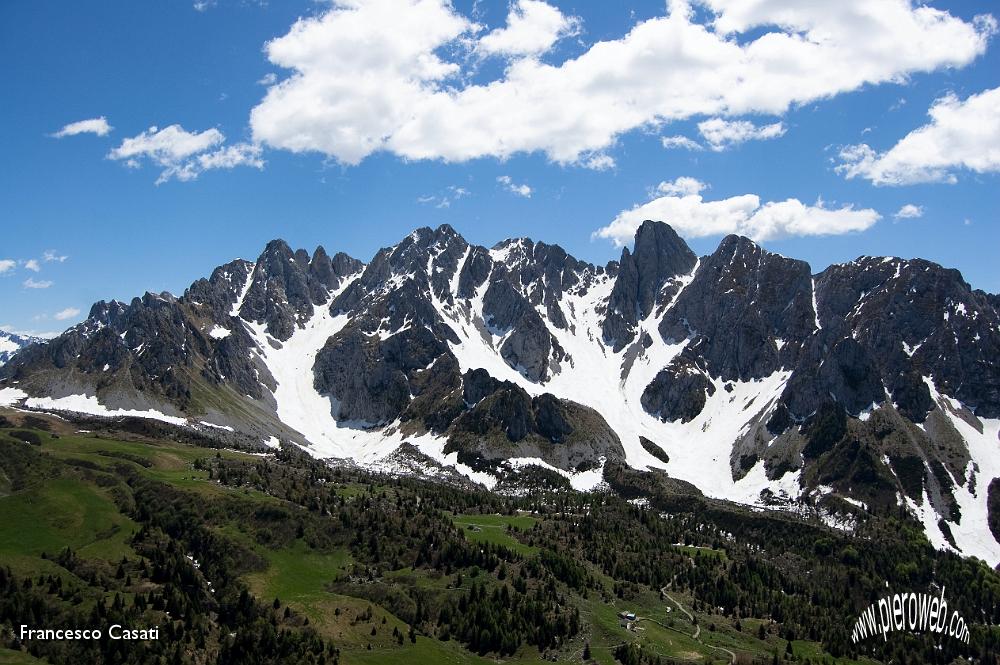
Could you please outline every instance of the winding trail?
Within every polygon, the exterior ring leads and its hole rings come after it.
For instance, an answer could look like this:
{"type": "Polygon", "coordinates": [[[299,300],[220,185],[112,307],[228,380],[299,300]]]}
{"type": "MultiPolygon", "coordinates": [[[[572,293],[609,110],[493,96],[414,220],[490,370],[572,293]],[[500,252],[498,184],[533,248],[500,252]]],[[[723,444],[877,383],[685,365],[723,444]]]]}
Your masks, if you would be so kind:
{"type": "MultiPolygon", "coordinates": [[[[673,581],[660,589],[661,595],[673,603],[682,613],[686,615],[691,622],[695,627],[694,631],[690,636],[693,640],[706,647],[724,652],[729,655],[731,664],[735,664],[736,660],[736,654],[732,651],[723,647],[707,644],[700,638],[701,626],[697,623],[693,614],[689,611],[676,599],[668,593],[668,589],[672,586],[673,581]]],[[[650,621],[664,628],[670,629],[681,632],[675,628],[667,626],[654,619],[642,617],[638,620],[643,620],[650,621]]]]}

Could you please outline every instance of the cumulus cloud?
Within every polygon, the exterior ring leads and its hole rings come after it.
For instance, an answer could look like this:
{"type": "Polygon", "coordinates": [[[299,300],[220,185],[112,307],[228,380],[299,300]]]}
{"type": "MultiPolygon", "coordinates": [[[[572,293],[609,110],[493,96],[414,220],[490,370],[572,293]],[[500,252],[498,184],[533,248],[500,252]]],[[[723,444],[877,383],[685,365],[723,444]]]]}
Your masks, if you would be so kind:
{"type": "Polygon", "coordinates": [[[867,144],[848,145],[839,152],[842,163],[835,168],[847,178],[862,177],[877,185],[902,185],[930,182],[957,182],[956,171],[964,169],[979,173],[1000,172],[1000,88],[993,88],[961,100],[951,93],[935,101],[929,110],[930,122],[908,134],[887,151],[879,153],[867,144]]]}
{"type": "Polygon", "coordinates": [[[54,282],[50,280],[36,280],[32,278],[27,278],[23,283],[23,287],[30,289],[46,289],[52,286],[54,282]]]}
{"type": "Polygon", "coordinates": [[[707,186],[695,179],[682,177],[672,182],[663,182],[656,188],[655,192],[665,194],[621,212],[611,223],[595,232],[594,237],[610,239],[618,246],[631,242],[638,227],[645,220],[649,219],[667,222],[681,234],[690,238],[735,233],[760,241],[790,236],[810,236],[837,235],[865,230],[877,222],[881,216],[873,209],[856,210],[849,205],[834,209],[828,208],[821,199],[812,206],[793,198],[782,201],[761,203],[760,197],[754,194],[746,194],[713,201],[705,201],[700,193],[707,186]]]}
{"type": "Polygon", "coordinates": [[[526,198],[530,198],[533,191],[529,185],[525,184],[520,184],[514,183],[511,177],[507,175],[503,175],[498,177],[497,178],[497,182],[501,184],[503,188],[514,195],[526,198]]]}
{"type": "Polygon", "coordinates": [[[37,273],[42,269],[37,259],[30,259],[24,262],[24,268],[32,271],[37,273]]]}
{"type": "Polygon", "coordinates": [[[57,262],[61,263],[66,261],[68,258],[68,256],[59,254],[56,250],[47,250],[43,252],[43,260],[46,262],[57,262]]]}
{"type": "Polygon", "coordinates": [[[765,140],[782,136],[786,131],[782,122],[759,126],[750,121],[744,120],[731,121],[720,118],[712,118],[698,124],[699,133],[703,136],[712,150],[721,151],[733,146],[752,140],[765,140]]]}
{"type": "Polygon", "coordinates": [[[703,150],[703,146],[690,138],[682,135],[674,135],[676,136],[661,137],[662,146],[666,149],[685,149],[695,151],[703,150]]]}
{"type": "Polygon", "coordinates": [[[56,132],[52,134],[53,137],[60,138],[82,134],[89,133],[99,136],[105,136],[113,129],[107,121],[106,117],[102,116],[101,117],[83,120],[67,124],[56,132]]]}
{"type": "Polygon", "coordinates": [[[922,217],[924,213],[924,207],[913,204],[904,204],[893,216],[895,220],[918,218],[922,217]]]}
{"type": "Polygon", "coordinates": [[[54,313],[53,318],[60,321],[73,318],[79,315],[81,311],[80,309],[73,307],[69,307],[54,313]]]}
{"type": "Polygon", "coordinates": [[[12,271],[16,267],[17,263],[15,260],[9,259],[0,259],[0,275],[8,273],[12,271]]]}
{"type": "MultiPolygon", "coordinates": [[[[695,117],[739,118],[751,114],[780,115],[791,107],[874,84],[903,81],[910,74],[966,65],[984,52],[997,23],[989,17],[967,22],[939,9],[904,0],[844,0],[834,3],[749,2],[732,0],[701,0],[708,12],[695,12],[686,0],[671,0],[667,14],[641,21],[621,37],[591,44],[582,54],[551,64],[534,57],[517,57],[493,80],[479,81],[469,74],[476,66],[460,54],[489,47],[492,32],[478,38],[481,28],[444,0],[333,0],[331,8],[318,16],[299,19],[286,34],[266,44],[267,59],[290,73],[269,87],[264,98],[251,112],[250,123],[254,141],[294,152],[316,151],[345,164],[356,164],[374,152],[386,151],[407,159],[469,160],[486,156],[505,158],[518,153],[542,152],[558,163],[583,163],[591,155],[604,153],[625,132],[695,117]]],[[[506,30],[513,30],[520,15],[528,20],[527,2],[515,3],[506,30]]],[[[548,39],[533,42],[539,50],[548,39]]]]}
{"type": "Polygon", "coordinates": [[[558,8],[539,0],[518,0],[511,5],[506,27],[493,30],[482,37],[477,43],[477,51],[485,55],[522,56],[537,56],[548,52],[559,38],[580,34],[581,20],[576,17],[566,17],[558,8]]]}
{"type": "Polygon", "coordinates": [[[681,176],[672,181],[661,181],[654,190],[658,194],[672,196],[686,196],[698,194],[703,190],[707,188],[706,184],[692,177],[685,176],[681,176]]]}
{"type": "Polygon", "coordinates": [[[158,185],[171,179],[182,181],[195,180],[203,171],[220,168],[230,169],[242,165],[263,168],[263,163],[260,145],[246,143],[224,146],[225,136],[218,130],[213,128],[200,132],[187,132],[178,123],[161,129],[154,126],[136,136],[126,139],[108,154],[109,159],[124,161],[127,166],[138,167],[144,158],[164,169],[156,181],[158,185]]]}

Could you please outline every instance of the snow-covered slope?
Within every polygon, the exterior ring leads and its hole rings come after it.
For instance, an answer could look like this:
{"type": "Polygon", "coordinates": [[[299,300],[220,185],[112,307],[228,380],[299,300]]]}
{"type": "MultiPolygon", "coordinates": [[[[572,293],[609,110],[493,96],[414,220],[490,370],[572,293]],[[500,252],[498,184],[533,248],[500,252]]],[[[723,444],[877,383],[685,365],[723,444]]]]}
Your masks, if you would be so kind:
{"type": "Polygon", "coordinates": [[[45,341],[39,338],[21,335],[2,330],[0,330],[0,366],[2,366],[10,360],[17,353],[23,348],[31,344],[45,341]]]}

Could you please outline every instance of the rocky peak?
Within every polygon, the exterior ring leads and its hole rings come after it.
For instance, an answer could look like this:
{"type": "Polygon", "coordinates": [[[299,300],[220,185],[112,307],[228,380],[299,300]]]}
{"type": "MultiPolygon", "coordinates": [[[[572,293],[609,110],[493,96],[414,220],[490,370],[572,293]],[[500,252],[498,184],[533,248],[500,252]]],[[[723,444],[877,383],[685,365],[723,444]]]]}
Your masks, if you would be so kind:
{"type": "Polygon", "coordinates": [[[768,252],[746,238],[730,236],[725,238],[716,251],[702,260],[691,282],[678,297],[674,306],[664,315],[658,329],[665,340],[679,340],[693,336],[692,348],[696,347],[710,374],[729,380],[745,380],[762,378],[784,366],[790,368],[800,346],[815,330],[815,318],[813,314],[811,272],[807,263],[768,252]]]}
{"type": "Polygon", "coordinates": [[[381,249],[365,268],[363,272],[331,305],[333,310],[353,313],[358,328],[369,333],[379,331],[383,334],[394,332],[408,325],[427,325],[444,338],[457,340],[435,308],[434,300],[441,301],[450,307],[454,305],[454,291],[458,282],[463,258],[470,250],[468,243],[447,224],[435,229],[424,227],[416,230],[394,246],[381,249]]]}
{"type": "Polygon", "coordinates": [[[186,291],[182,299],[194,305],[209,308],[213,321],[223,321],[229,316],[240,298],[254,268],[254,263],[241,259],[237,259],[216,268],[208,279],[203,278],[195,281],[186,291]]]}
{"type": "Polygon", "coordinates": [[[394,288],[406,280],[412,279],[422,284],[430,284],[439,298],[445,299],[451,280],[460,269],[459,262],[470,246],[450,225],[442,225],[435,230],[428,227],[419,228],[393,247],[383,248],[368,265],[356,284],[355,293],[343,299],[346,310],[356,305],[361,295],[394,288]]]}
{"type": "Polygon", "coordinates": [[[94,323],[115,328],[119,327],[119,323],[122,319],[127,307],[124,303],[114,300],[109,302],[101,300],[93,304],[87,318],[82,324],[94,323]]]}
{"type": "Polygon", "coordinates": [[[666,282],[672,278],[689,273],[694,267],[697,258],[684,241],[669,225],[661,222],[644,221],[636,233],[633,252],[630,258],[635,265],[637,278],[637,296],[638,312],[643,316],[648,315],[663,296],[661,289],[666,282]]]}
{"type": "Polygon", "coordinates": [[[556,327],[565,329],[568,325],[559,304],[564,293],[579,289],[586,290],[593,278],[601,270],[591,264],[578,260],[571,256],[559,245],[535,242],[527,238],[520,238],[503,241],[494,246],[490,253],[493,259],[503,265],[514,288],[520,292],[532,306],[544,305],[548,320],[556,327]]]}
{"type": "MultiPolygon", "coordinates": [[[[335,290],[348,275],[355,274],[362,266],[361,262],[343,253],[339,252],[331,259],[321,244],[315,250],[309,264],[309,275],[314,282],[322,286],[327,291],[335,290]]],[[[322,297],[324,303],[327,295],[324,293],[322,297]]]]}
{"type": "Polygon", "coordinates": [[[853,262],[832,266],[816,277],[816,287],[820,319],[824,329],[824,342],[831,347],[842,339],[852,339],[862,349],[873,373],[877,374],[904,414],[919,423],[933,406],[923,377],[932,377],[938,389],[958,398],[980,415],[990,417],[1000,414],[1000,382],[993,378],[995,359],[1000,356],[1000,317],[988,294],[971,289],[959,272],[922,259],[908,260],[891,257],[860,257],[853,262]]]}
{"type": "Polygon", "coordinates": [[[303,324],[313,314],[313,306],[327,303],[330,288],[327,284],[334,274],[332,264],[326,264],[325,252],[318,253],[323,262],[313,265],[308,253],[303,250],[294,251],[281,239],[269,242],[254,267],[252,281],[239,313],[246,320],[266,323],[268,332],[278,340],[287,340],[292,334],[296,326],[303,324]]]}
{"type": "Polygon", "coordinates": [[[690,273],[697,260],[693,252],[668,224],[646,220],[641,224],[636,233],[632,252],[627,248],[623,249],[621,259],[618,263],[616,281],[609,299],[606,317],[603,326],[603,336],[617,352],[634,339],[637,322],[649,315],[657,304],[669,302],[679,287],[678,277],[690,273]],[[674,282],[670,288],[664,288],[670,281],[674,282]]]}

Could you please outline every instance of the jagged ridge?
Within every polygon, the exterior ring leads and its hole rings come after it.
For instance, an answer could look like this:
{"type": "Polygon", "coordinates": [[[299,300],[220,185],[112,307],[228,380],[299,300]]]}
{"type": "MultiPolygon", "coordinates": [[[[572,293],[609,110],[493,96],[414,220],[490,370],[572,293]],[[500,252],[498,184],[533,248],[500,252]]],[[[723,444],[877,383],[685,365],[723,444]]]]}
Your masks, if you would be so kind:
{"type": "Polygon", "coordinates": [[[989,517],[986,488],[1000,473],[996,460],[1000,399],[1000,322],[996,296],[973,290],[957,272],[926,261],[865,257],[813,274],[806,263],[772,254],[745,238],[727,236],[713,254],[698,259],[669,225],[645,221],[619,261],[600,267],[573,258],[558,246],[516,238],[488,248],[468,244],[452,227],[421,228],[364,264],[344,254],[296,251],[276,239],[255,262],[237,260],[219,268],[180,297],[148,294],[129,303],[96,303],[87,320],[46,345],[30,347],[2,370],[5,381],[34,398],[34,406],[81,408],[80,394],[104,408],[210,422],[259,441],[288,440],[318,454],[378,464],[408,440],[427,456],[481,479],[503,460],[548,465],[585,487],[600,478],[592,470],[611,458],[691,481],[708,494],[752,503],[837,493],[873,507],[906,502],[936,540],[1000,562],[1000,547],[982,526],[989,517]]]}

